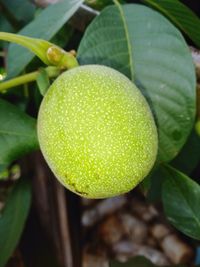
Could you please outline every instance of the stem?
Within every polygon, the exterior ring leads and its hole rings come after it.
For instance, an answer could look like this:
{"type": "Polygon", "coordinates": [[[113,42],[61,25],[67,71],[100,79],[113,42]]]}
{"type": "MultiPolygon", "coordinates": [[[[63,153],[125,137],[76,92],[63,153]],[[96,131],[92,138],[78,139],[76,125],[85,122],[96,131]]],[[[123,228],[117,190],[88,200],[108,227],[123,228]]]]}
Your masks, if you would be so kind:
{"type": "Polygon", "coordinates": [[[48,65],[52,65],[51,64],[47,58],[46,53],[47,49],[52,46],[52,44],[44,40],[40,39],[32,38],[20,35],[4,32],[0,32],[0,40],[2,40],[15,43],[25,47],[32,51],[35,54],[46,64],[48,65]]]}
{"type": "MultiPolygon", "coordinates": [[[[23,75],[22,75],[16,78],[14,78],[8,81],[2,82],[0,84],[0,93],[5,93],[5,92],[7,89],[15,87],[20,85],[25,84],[32,82],[36,80],[38,75],[40,72],[39,70],[23,75]]],[[[50,78],[56,77],[59,75],[60,71],[58,68],[54,67],[47,67],[46,69],[47,73],[50,78]]]]}
{"type": "Polygon", "coordinates": [[[79,65],[76,59],[71,52],[67,52],[61,48],[49,42],[42,39],[32,38],[26,36],[20,35],[4,32],[0,32],[0,40],[2,40],[12,42],[20,45],[23,46],[31,51],[36,55],[47,65],[60,67],[60,69],[69,69],[75,67],[79,65]]]}
{"type": "Polygon", "coordinates": [[[0,85],[0,92],[4,92],[2,93],[6,92],[4,91],[10,88],[15,87],[19,85],[31,82],[36,80],[37,76],[39,73],[39,71],[36,71],[34,72],[20,76],[16,78],[12,79],[8,81],[2,82],[0,85]]]}

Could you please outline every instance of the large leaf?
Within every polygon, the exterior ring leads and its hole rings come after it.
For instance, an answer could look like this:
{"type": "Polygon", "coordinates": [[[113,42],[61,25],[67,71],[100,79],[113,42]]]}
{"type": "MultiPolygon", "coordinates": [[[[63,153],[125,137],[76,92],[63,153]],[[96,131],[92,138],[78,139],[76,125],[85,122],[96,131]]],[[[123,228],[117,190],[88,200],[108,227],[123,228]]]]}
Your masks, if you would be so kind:
{"type": "MultiPolygon", "coordinates": [[[[197,167],[200,160],[200,141],[199,137],[196,133],[195,130],[193,130],[183,148],[176,158],[171,162],[172,166],[178,169],[188,175],[194,174],[193,173],[197,167]]],[[[157,202],[161,200],[162,192],[162,187],[163,183],[167,178],[167,174],[162,167],[163,166],[160,166],[151,173],[151,176],[146,178],[150,181],[150,186],[148,193],[148,200],[152,202],[157,202]]]]}
{"type": "MultiPolygon", "coordinates": [[[[4,31],[9,32],[15,31],[14,30],[12,26],[1,12],[0,15],[0,31],[4,31]]],[[[6,45],[6,43],[4,43],[0,42],[0,49],[4,48],[6,45]]]]}
{"type": "Polygon", "coordinates": [[[161,165],[154,169],[152,173],[151,173],[149,177],[148,177],[144,179],[149,179],[149,186],[147,194],[147,198],[149,202],[154,202],[152,203],[160,202],[162,197],[162,186],[166,178],[166,173],[163,171],[162,164],[161,165]]]}
{"type": "Polygon", "coordinates": [[[195,72],[191,56],[188,48],[180,32],[163,16],[147,7],[134,4],[128,4],[121,7],[117,6],[107,7],[89,26],[80,44],[78,51],[78,55],[79,59],[82,64],[99,64],[111,66],[123,73],[133,80],[139,87],[149,102],[155,117],[158,128],[159,138],[159,159],[162,161],[168,161],[175,157],[185,142],[191,130],[194,121],[195,107],[195,72]]]}
{"type": "Polygon", "coordinates": [[[150,5],[161,12],[167,17],[178,27],[186,34],[190,37],[190,38],[196,45],[200,47],[200,20],[196,14],[191,11],[188,7],[179,1],[177,0],[164,0],[160,1],[156,0],[142,0],[146,3],[150,5]]]}
{"type": "MultiPolygon", "coordinates": [[[[155,267],[158,265],[155,265],[148,260],[144,257],[143,257],[140,256],[136,257],[132,259],[125,263],[120,263],[116,261],[114,261],[110,263],[110,267],[155,267]]],[[[176,265],[176,267],[184,267],[183,265],[176,265]]],[[[168,267],[173,267],[173,266],[175,267],[174,265],[172,266],[172,265],[168,267]]]]}
{"type": "Polygon", "coordinates": [[[24,0],[19,0],[15,1],[11,0],[0,0],[1,3],[5,6],[11,16],[12,15],[16,20],[26,22],[33,18],[35,10],[36,9],[34,4],[30,1],[24,0]]]}
{"type": "Polygon", "coordinates": [[[191,133],[186,143],[181,151],[177,157],[173,160],[171,164],[175,167],[188,175],[191,175],[192,173],[198,165],[200,161],[200,139],[195,130],[195,128],[191,133]]]}
{"type": "MultiPolygon", "coordinates": [[[[22,29],[19,33],[20,34],[43,39],[50,40],[59,30],[69,19],[75,12],[78,8],[82,2],[82,0],[65,0],[61,2],[50,6],[45,9],[30,23],[22,29]]],[[[9,77],[17,76],[26,66],[33,59],[34,55],[22,47],[15,44],[11,44],[8,51],[8,56],[7,61],[8,65],[8,69],[7,69],[9,77]]]]}
{"type": "Polygon", "coordinates": [[[27,115],[23,112],[13,105],[9,103],[4,100],[0,99],[0,165],[5,165],[10,163],[14,160],[31,151],[38,148],[38,143],[36,131],[36,120],[27,115]]]}
{"type": "Polygon", "coordinates": [[[4,31],[11,32],[14,30],[12,26],[3,14],[1,12],[0,21],[0,31],[4,31]]]}
{"type": "Polygon", "coordinates": [[[24,179],[20,179],[15,186],[11,192],[6,203],[6,205],[0,217],[0,267],[4,267],[7,261],[12,254],[18,242],[24,227],[25,222],[27,217],[30,205],[31,196],[31,192],[30,185],[28,181],[24,179]]]}
{"type": "Polygon", "coordinates": [[[185,234],[193,238],[200,240],[200,207],[199,209],[200,203],[200,186],[194,181],[187,176],[173,168],[168,166],[165,170],[166,172],[167,178],[164,183],[163,188],[162,194],[165,213],[169,220],[174,226],[185,234]]]}

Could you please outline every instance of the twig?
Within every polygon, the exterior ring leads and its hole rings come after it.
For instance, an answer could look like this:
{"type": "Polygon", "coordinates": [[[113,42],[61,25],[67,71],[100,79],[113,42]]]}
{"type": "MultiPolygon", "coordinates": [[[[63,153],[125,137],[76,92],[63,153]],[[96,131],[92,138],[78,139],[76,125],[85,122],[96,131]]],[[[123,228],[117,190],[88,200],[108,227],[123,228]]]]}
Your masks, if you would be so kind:
{"type": "Polygon", "coordinates": [[[33,180],[33,184],[34,202],[43,228],[46,232],[48,236],[52,239],[54,245],[57,258],[60,266],[65,267],[76,267],[75,263],[75,259],[73,257],[73,250],[68,215],[68,203],[66,199],[65,192],[66,192],[63,186],[56,181],[58,180],[55,179],[45,163],[40,153],[36,153],[33,159],[35,164],[35,176],[33,180]]]}
{"type": "MultiPolygon", "coordinates": [[[[36,80],[40,71],[36,71],[26,74],[20,76],[7,81],[1,82],[0,85],[0,93],[4,93],[5,91],[9,89],[20,85],[25,84],[32,82],[36,80]]],[[[58,76],[58,75],[60,72],[60,70],[58,68],[54,67],[47,67],[46,70],[47,74],[50,78],[58,76]]]]}

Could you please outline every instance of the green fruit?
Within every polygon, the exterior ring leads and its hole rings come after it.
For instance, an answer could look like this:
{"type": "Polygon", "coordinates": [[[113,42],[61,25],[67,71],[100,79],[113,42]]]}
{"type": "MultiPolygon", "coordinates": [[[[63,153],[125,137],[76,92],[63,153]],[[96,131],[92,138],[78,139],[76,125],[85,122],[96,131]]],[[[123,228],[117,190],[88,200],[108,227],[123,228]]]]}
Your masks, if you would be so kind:
{"type": "Polygon", "coordinates": [[[44,156],[51,169],[62,184],[72,191],[82,196],[90,198],[102,198],[114,196],[129,191],[139,183],[150,171],[155,161],[157,152],[157,133],[152,114],[146,101],[140,92],[130,80],[117,71],[107,67],[98,65],[87,65],[68,70],[57,78],[49,89],[42,102],[39,113],[38,124],[38,134],[40,146],[44,156]]]}

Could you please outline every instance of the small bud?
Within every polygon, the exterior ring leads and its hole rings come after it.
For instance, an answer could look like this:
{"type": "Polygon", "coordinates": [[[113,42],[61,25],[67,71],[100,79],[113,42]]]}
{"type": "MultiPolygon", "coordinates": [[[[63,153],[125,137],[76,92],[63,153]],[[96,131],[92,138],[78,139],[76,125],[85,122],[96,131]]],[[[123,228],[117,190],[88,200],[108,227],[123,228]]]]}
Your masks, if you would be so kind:
{"type": "Polygon", "coordinates": [[[77,54],[75,50],[70,50],[69,53],[73,55],[75,58],[77,54]]]}
{"type": "Polygon", "coordinates": [[[56,46],[52,46],[48,48],[47,53],[47,57],[49,61],[52,65],[58,65],[59,63],[62,59],[64,52],[63,50],[56,46]]]}
{"type": "Polygon", "coordinates": [[[55,66],[59,66],[62,69],[69,69],[78,66],[78,63],[74,56],[74,54],[76,54],[77,53],[73,50],[69,52],[67,52],[60,48],[56,46],[53,46],[49,47],[46,54],[48,59],[51,64],[55,66]]]}

